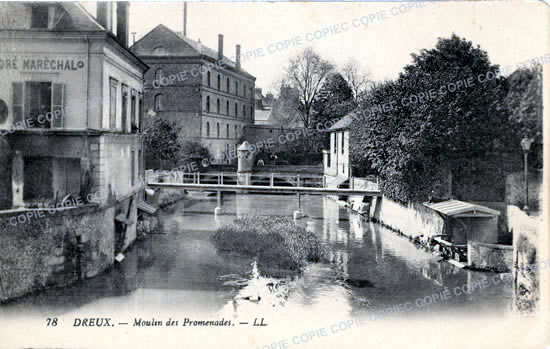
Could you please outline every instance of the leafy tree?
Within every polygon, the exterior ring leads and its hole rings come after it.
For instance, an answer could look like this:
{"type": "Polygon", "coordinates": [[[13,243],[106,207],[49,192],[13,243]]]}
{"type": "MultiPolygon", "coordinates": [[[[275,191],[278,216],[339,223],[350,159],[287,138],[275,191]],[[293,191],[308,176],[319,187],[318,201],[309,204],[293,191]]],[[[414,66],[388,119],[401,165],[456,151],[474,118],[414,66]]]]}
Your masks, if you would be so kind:
{"type": "Polygon", "coordinates": [[[517,131],[513,140],[514,147],[520,152],[519,146],[521,138],[526,137],[531,137],[534,141],[532,147],[530,163],[536,167],[542,168],[542,146],[543,142],[542,131],[542,67],[539,65],[534,67],[518,69],[507,78],[508,86],[508,90],[505,101],[509,116],[513,129],[517,131]]]}
{"type": "Polygon", "coordinates": [[[329,120],[338,120],[346,115],[353,110],[356,106],[353,92],[348,83],[340,73],[331,73],[323,84],[313,104],[313,109],[315,110],[315,114],[314,118],[315,122],[323,122],[329,120]]]}
{"type": "Polygon", "coordinates": [[[163,161],[168,160],[174,161],[177,159],[181,146],[178,140],[178,135],[180,128],[174,123],[172,123],[161,118],[155,118],[150,126],[145,131],[144,143],[145,145],[145,160],[147,168],[158,167],[162,168],[163,164],[163,161]]]}
{"type": "Polygon", "coordinates": [[[299,92],[299,98],[301,109],[299,115],[303,127],[309,127],[311,123],[312,111],[312,107],[318,92],[327,76],[334,68],[332,64],[326,60],[322,59],[320,55],[311,48],[307,48],[296,56],[291,58],[286,69],[287,82],[299,92]]]}
{"type": "Polygon", "coordinates": [[[427,199],[446,174],[456,169],[464,159],[479,159],[488,157],[502,147],[509,135],[509,126],[503,100],[506,91],[504,79],[497,76],[498,66],[490,63],[487,53],[466,40],[454,35],[450,38],[439,39],[435,48],[412,55],[413,62],[405,68],[397,80],[384,82],[370,90],[361,106],[362,116],[354,120],[351,128],[353,161],[373,168],[381,176],[384,194],[401,201],[422,201],[427,199]],[[463,80],[464,88],[449,88],[450,84],[455,84],[463,80]],[[421,102],[417,99],[422,92],[424,97],[421,102]],[[492,72],[492,79],[487,78],[488,72],[492,72]],[[471,83],[465,84],[469,78],[471,83]],[[388,108],[382,109],[383,104],[388,108]]]}
{"type": "Polygon", "coordinates": [[[284,84],[283,82],[280,87],[279,96],[274,103],[270,117],[270,122],[273,124],[289,127],[297,127],[301,126],[301,119],[300,114],[302,113],[302,109],[299,97],[299,91],[296,89],[284,84]]]}

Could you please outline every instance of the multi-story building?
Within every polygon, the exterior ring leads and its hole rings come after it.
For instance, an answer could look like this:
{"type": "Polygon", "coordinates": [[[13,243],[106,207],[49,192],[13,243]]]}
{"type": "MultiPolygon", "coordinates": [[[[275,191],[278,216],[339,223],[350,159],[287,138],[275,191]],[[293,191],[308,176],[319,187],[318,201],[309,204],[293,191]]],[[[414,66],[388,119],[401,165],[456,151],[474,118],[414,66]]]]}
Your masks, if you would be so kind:
{"type": "MultiPolygon", "coordinates": [[[[70,196],[79,196],[84,203],[90,198],[111,198],[107,200],[100,200],[102,205],[114,208],[115,215],[125,215],[124,241],[126,246],[136,237],[137,197],[144,188],[143,155],[142,136],[140,132],[142,116],[143,79],[147,66],[127,48],[128,38],[128,2],[118,2],[116,36],[113,32],[113,4],[108,2],[98,3],[97,20],[76,2],[0,2],[0,76],[0,137],[4,137],[2,151],[7,161],[0,165],[2,176],[0,187],[5,191],[0,208],[39,209],[70,196]]],[[[115,222],[114,218],[103,227],[105,236],[113,233],[115,222]]]]}
{"type": "Polygon", "coordinates": [[[181,34],[175,32],[163,25],[159,25],[134,44],[130,49],[151,68],[145,75],[146,87],[144,98],[144,105],[146,113],[145,124],[149,123],[152,117],[160,117],[175,123],[181,127],[180,139],[200,141],[209,148],[212,154],[220,163],[230,161],[223,155],[235,150],[239,139],[243,134],[244,127],[254,123],[255,88],[255,77],[245,71],[240,65],[240,45],[236,45],[235,62],[224,56],[223,35],[219,35],[217,52],[181,34]]]}

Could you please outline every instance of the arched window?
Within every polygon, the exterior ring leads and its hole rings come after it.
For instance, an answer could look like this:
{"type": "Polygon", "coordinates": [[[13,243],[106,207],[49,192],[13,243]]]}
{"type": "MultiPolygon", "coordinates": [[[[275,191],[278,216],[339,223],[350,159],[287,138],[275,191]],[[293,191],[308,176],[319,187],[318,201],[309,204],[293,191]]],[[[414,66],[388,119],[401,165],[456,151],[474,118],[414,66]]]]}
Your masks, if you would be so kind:
{"type": "Polygon", "coordinates": [[[229,115],[229,101],[226,101],[226,114],[229,115]]]}
{"type": "Polygon", "coordinates": [[[230,81],[229,76],[226,80],[226,87],[228,94],[230,91],[230,81]]]}
{"type": "Polygon", "coordinates": [[[158,111],[163,111],[164,109],[164,96],[161,94],[157,94],[154,98],[154,102],[155,110],[158,111]]]}
{"type": "Polygon", "coordinates": [[[216,124],[217,128],[217,138],[220,138],[220,127],[219,123],[216,124]]]}
{"type": "Polygon", "coordinates": [[[221,88],[221,78],[219,73],[217,76],[217,89],[220,90],[221,88]]]}
{"type": "Polygon", "coordinates": [[[210,87],[211,87],[211,74],[209,70],[207,73],[207,86],[210,87]]]}
{"type": "Polygon", "coordinates": [[[226,138],[229,138],[229,133],[230,127],[228,123],[226,126],[226,138]]]}
{"type": "Polygon", "coordinates": [[[206,111],[209,112],[210,112],[210,96],[207,96],[206,99],[206,111]]]}
{"type": "Polygon", "coordinates": [[[158,46],[154,48],[152,53],[154,54],[152,55],[163,55],[168,54],[163,46],[158,46]]]}
{"type": "Polygon", "coordinates": [[[220,99],[217,99],[217,113],[220,114],[220,99]]]}
{"type": "Polygon", "coordinates": [[[244,104],[242,107],[242,114],[243,118],[246,118],[246,108],[244,104]]]}
{"type": "Polygon", "coordinates": [[[236,118],[238,115],[238,105],[235,101],[235,106],[234,104],[235,109],[234,112],[235,110],[234,114],[236,118]]]}
{"type": "Polygon", "coordinates": [[[206,124],[206,136],[209,137],[210,135],[210,125],[208,121],[206,124]]]}
{"type": "Polygon", "coordinates": [[[164,73],[162,68],[160,68],[155,71],[155,80],[159,83],[160,83],[160,79],[164,76],[164,73]]]}

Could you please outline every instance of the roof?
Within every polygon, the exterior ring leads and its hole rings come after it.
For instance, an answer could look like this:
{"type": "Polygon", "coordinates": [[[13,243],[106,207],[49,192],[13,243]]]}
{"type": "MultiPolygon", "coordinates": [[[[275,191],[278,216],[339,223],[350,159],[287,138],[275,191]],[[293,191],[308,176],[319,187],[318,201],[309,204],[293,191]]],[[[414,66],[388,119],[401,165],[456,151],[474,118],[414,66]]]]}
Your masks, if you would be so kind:
{"type": "Polygon", "coordinates": [[[490,217],[499,216],[500,212],[481,205],[471,203],[457,200],[449,200],[435,203],[424,203],[424,205],[436,211],[448,216],[457,218],[472,217],[490,217]]]}
{"type": "MultiPolygon", "coordinates": [[[[169,53],[157,54],[162,57],[167,56],[192,57],[197,57],[202,55],[210,58],[213,60],[218,60],[218,52],[198,42],[177,33],[163,24],[159,24],[148,33],[141,38],[134,44],[130,48],[137,56],[157,56],[153,53],[153,49],[161,45],[165,42],[175,41],[177,44],[168,48],[169,53]]],[[[255,77],[243,69],[237,69],[236,63],[231,60],[227,57],[223,55],[222,64],[251,78],[255,79],[255,77]]]]}
{"type": "Polygon", "coordinates": [[[270,108],[269,110],[255,110],[255,121],[268,121],[270,117],[271,113],[271,112],[270,108]]]}
{"type": "Polygon", "coordinates": [[[356,113],[355,111],[348,114],[341,119],[328,129],[328,131],[334,131],[344,129],[348,129],[350,126],[356,113]]]}

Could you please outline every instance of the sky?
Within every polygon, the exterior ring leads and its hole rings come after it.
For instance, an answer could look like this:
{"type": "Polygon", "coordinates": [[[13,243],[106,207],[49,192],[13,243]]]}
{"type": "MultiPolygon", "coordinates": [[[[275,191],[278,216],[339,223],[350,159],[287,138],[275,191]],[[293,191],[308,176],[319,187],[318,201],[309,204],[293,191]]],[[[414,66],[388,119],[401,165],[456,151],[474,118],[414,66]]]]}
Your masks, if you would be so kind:
{"type": "MultiPolygon", "coordinates": [[[[242,67],[256,77],[256,86],[274,92],[289,59],[310,45],[324,58],[340,67],[351,58],[356,59],[375,81],[396,77],[405,65],[411,62],[411,54],[434,47],[439,37],[449,37],[454,33],[471,41],[487,51],[492,62],[512,70],[521,62],[546,56],[550,64],[549,24],[550,20],[550,6],[538,1],[465,1],[461,2],[400,3],[396,2],[345,3],[253,2],[188,2],[187,36],[217,50],[218,34],[224,34],[224,54],[229,57],[235,56],[235,44],[241,44],[242,67]]],[[[183,31],[183,2],[130,2],[130,32],[136,32],[136,41],[161,23],[176,31],[183,31]]],[[[95,3],[85,3],[85,7],[95,15],[95,3]]]]}

